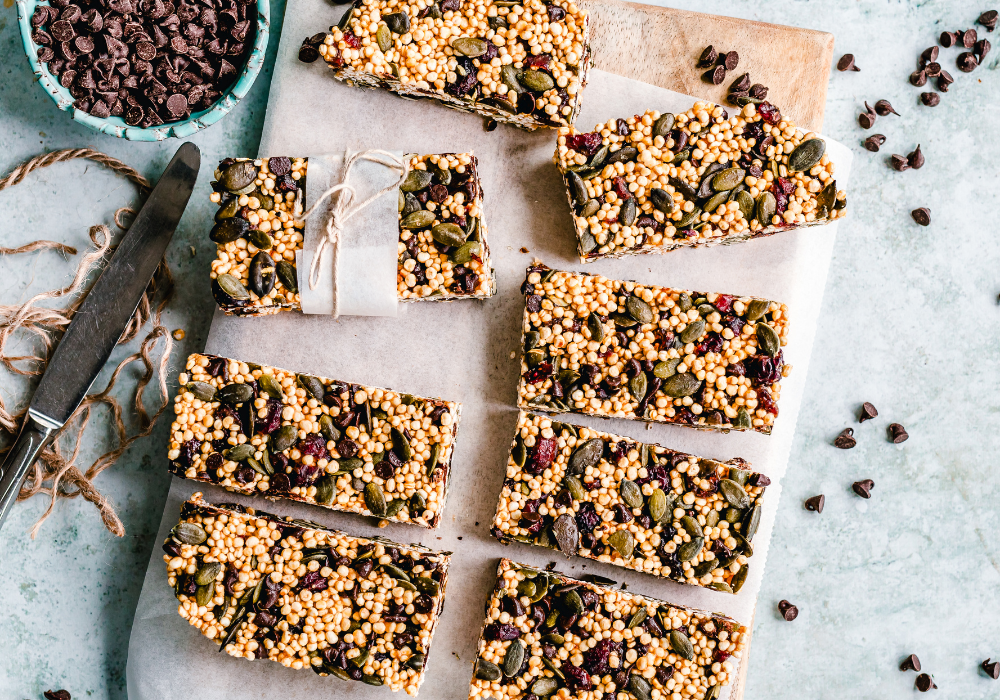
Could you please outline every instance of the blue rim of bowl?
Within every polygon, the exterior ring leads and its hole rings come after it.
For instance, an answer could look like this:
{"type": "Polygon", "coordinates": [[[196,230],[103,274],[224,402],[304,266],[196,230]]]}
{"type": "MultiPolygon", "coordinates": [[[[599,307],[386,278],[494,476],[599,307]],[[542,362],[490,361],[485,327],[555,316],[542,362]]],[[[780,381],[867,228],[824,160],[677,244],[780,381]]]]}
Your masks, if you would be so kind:
{"type": "Polygon", "coordinates": [[[263,65],[269,36],[269,0],[257,0],[257,27],[254,46],[245,66],[237,79],[210,108],[193,114],[184,120],[155,127],[145,128],[128,126],[121,117],[98,118],[73,107],[74,99],[66,88],[62,87],[58,81],[38,59],[36,46],[31,38],[32,29],[30,23],[35,7],[43,3],[36,0],[16,0],[19,25],[23,48],[37,81],[61,111],[69,112],[74,120],[96,131],[127,140],[149,142],[160,141],[170,138],[185,138],[214,124],[231,111],[251,88],[263,65]]]}

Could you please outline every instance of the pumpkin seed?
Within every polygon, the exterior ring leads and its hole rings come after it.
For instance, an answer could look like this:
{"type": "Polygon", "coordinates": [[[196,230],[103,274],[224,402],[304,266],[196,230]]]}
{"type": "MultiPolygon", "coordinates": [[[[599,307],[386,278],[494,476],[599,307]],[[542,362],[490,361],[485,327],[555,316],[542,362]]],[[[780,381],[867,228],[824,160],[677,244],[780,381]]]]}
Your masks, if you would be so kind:
{"type": "Polygon", "coordinates": [[[730,584],[733,594],[738,593],[746,581],[749,565],[744,563],[731,580],[730,584]]]}
{"type": "Polygon", "coordinates": [[[702,212],[701,208],[697,207],[691,211],[686,213],[680,219],[673,224],[678,230],[687,228],[698,219],[702,212]]]}
{"type": "Polygon", "coordinates": [[[586,493],[580,480],[574,476],[567,476],[564,481],[567,489],[574,501],[582,501],[586,498],[586,493]]]}
{"type": "Polygon", "coordinates": [[[534,70],[525,70],[519,78],[519,82],[530,91],[535,92],[544,92],[552,89],[555,85],[552,76],[545,72],[534,70]]]}
{"type": "MultiPolygon", "coordinates": [[[[559,679],[565,682],[565,675],[557,665],[550,659],[542,655],[542,663],[559,679]]],[[[549,625],[549,619],[546,620],[547,626],[552,626],[558,621],[558,611],[553,611],[553,613],[549,615],[549,618],[554,618],[549,625]]]]}
{"type": "Polygon", "coordinates": [[[451,262],[456,265],[461,265],[470,262],[473,256],[480,256],[481,250],[481,246],[479,242],[473,241],[468,241],[451,252],[450,258],[451,262]]]}
{"type": "Polygon", "coordinates": [[[706,516],[706,526],[714,528],[718,523],[721,517],[719,511],[712,509],[706,516]]]}
{"type": "Polygon", "coordinates": [[[654,207],[665,214],[669,214],[673,212],[676,207],[671,195],[663,189],[653,188],[650,192],[650,201],[654,207]]]}
{"type": "Polygon", "coordinates": [[[176,540],[183,544],[194,545],[199,545],[205,542],[208,538],[206,531],[198,523],[181,522],[172,529],[171,534],[176,540]]]}
{"type": "Polygon", "coordinates": [[[621,162],[627,162],[634,161],[638,155],[638,149],[631,146],[623,146],[618,150],[610,154],[605,163],[611,164],[621,162]]]}
{"type": "Polygon", "coordinates": [[[583,180],[579,175],[573,172],[566,172],[567,183],[574,200],[577,205],[582,205],[587,202],[590,198],[583,180]]]}
{"type": "Polygon", "coordinates": [[[579,537],[579,531],[574,517],[568,514],[564,514],[555,520],[552,526],[552,531],[559,549],[568,556],[575,555],[578,549],[579,537]]]}
{"type": "Polygon", "coordinates": [[[730,479],[721,479],[718,485],[719,491],[730,505],[740,508],[745,508],[749,506],[750,500],[748,495],[741,485],[735,481],[730,479]]]}
{"type": "Polygon", "coordinates": [[[200,607],[208,607],[214,598],[215,588],[214,583],[198,586],[195,597],[197,605],[200,607]]]}
{"type": "Polygon", "coordinates": [[[218,223],[225,219],[235,216],[239,209],[239,197],[233,197],[228,200],[228,202],[219,209],[214,216],[214,220],[218,223]]]}
{"type": "Polygon", "coordinates": [[[587,328],[590,333],[590,340],[600,343],[604,339],[605,335],[603,324],[599,316],[593,311],[588,317],[586,322],[587,328]]]}
{"type": "Polygon", "coordinates": [[[405,435],[399,430],[393,426],[390,432],[391,441],[394,450],[401,459],[405,462],[409,461],[412,457],[412,450],[409,442],[405,435]]]}
{"type": "Polygon", "coordinates": [[[667,513],[667,498],[665,492],[659,488],[655,488],[649,498],[649,513],[654,522],[661,522],[667,513]]]}
{"type": "MultiPolygon", "coordinates": [[[[745,170],[735,167],[721,170],[713,176],[711,183],[712,189],[716,192],[727,192],[733,189],[742,183],[746,175],[745,170]]],[[[713,211],[714,209],[706,206],[706,210],[713,211]]]]}
{"type": "Polygon", "coordinates": [[[648,612],[645,607],[641,607],[630,619],[627,626],[628,629],[632,629],[643,623],[648,618],[648,612]]]}
{"type": "Polygon", "coordinates": [[[651,323],[654,318],[654,314],[650,305],[645,301],[639,297],[631,294],[626,300],[626,309],[631,317],[640,323],[645,324],[651,323]]]}
{"type": "Polygon", "coordinates": [[[596,248],[598,244],[595,237],[591,234],[589,230],[585,230],[579,237],[579,246],[581,253],[585,256],[596,248]]]}
{"type": "Polygon", "coordinates": [[[573,614],[580,614],[585,610],[581,596],[574,590],[570,590],[563,594],[561,599],[564,608],[573,614]]]}
{"type": "Polygon", "coordinates": [[[426,511],[426,499],[420,492],[416,492],[410,499],[409,508],[412,517],[422,517],[425,509],[426,511]]]}
{"type": "Polygon", "coordinates": [[[688,324],[680,334],[681,341],[685,343],[694,343],[704,334],[706,327],[706,321],[700,318],[695,321],[688,324]]]}
{"type": "Polygon", "coordinates": [[[316,492],[314,498],[315,502],[322,505],[328,505],[332,504],[336,491],[336,480],[334,476],[330,475],[325,475],[315,482],[316,492]]]}
{"type": "Polygon", "coordinates": [[[412,579],[412,583],[416,586],[417,590],[432,597],[436,597],[440,591],[440,584],[435,580],[427,576],[418,576],[412,579]]]}
{"type": "MultiPolygon", "coordinates": [[[[419,210],[407,215],[400,224],[402,228],[410,230],[422,229],[432,225],[435,219],[434,213],[426,210],[419,210]]],[[[450,224],[457,229],[459,227],[450,224]]]]}
{"type": "Polygon", "coordinates": [[[382,18],[390,30],[396,34],[407,34],[410,30],[410,19],[408,15],[405,11],[386,15],[385,14],[382,18]]]}
{"type": "Polygon", "coordinates": [[[704,540],[700,537],[697,538],[693,538],[691,541],[680,546],[677,551],[678,559],[681,561],[693,561],[701,551],[704,545],[704,540]]]}
{"type": "Polygon", "coordinates": [[[501,675],[500,667],[495,664],[482,658],[478,658],[475,667],[475,678],[487,681],[496,681],[500,679],[501,675]]]}
{"type": "Polygon", "coordinates": [[[217,277],[216,281],[221,290],[228,296],[235,300],[246,300],[250,299],[250,293],[236,277],[227,273],[223,273],[217,277]]]}
{"type": "Polygon", "coordinates": [[[247,187],[255,183],[258,173],[257,169],[252,160],[247,160],[243,161],[239,161],[226,168],[220,179],[220,184],[228,190],[234,193],[247,187]]]}
{"type": "Polygon", "coordinates": [[[383,516],[386,511],[386,501],[385,496],[379,484],[370,481],[364,488],[364,495],[366,504],[370,512],[376,516],[383,516]]]}
{"type": "Polygon", "coordinates": [[[435,443],[431,449],[431,454],[426,467],[427,475],[432,477],[439,463],[442,450],[442,445],[439,443],[435,443]]]}
{"type": "Polygon", "coordinates": [[[403,509],[406,505],[406,501],[403,499],[393,499],[388,502],[385,515],[386,518],[395,518],[403,509]]]}
{"type": "Polygon", "coordinates": [[[744,519],[743,523],[744,527],[740,533],[745,540],[749,543],[754,536],[759,526],[761,514],[761,504],[757,503],[744,519]]]}
{"type": "Polygon", "coordinates": [[[223,564],[217,562],[205,562],[199,567],[195,575],[195,583],[200,586],[205,586],[215,581],[218,575],[223,570],[223,564]]]}
{"type": "Polygon", "coordinates": [[[737,508],[729,507],[723,512],[723,519],[732,524],[740,521],[743,515],[742,510],[737,508]]]}
{"type": "Polygon", "coordinates": [[[602,145],[591,158],[587,165],[592,169],[600,169],[606,162],[610,153],[610,149],[608,145],[602,145]]]}
{"type": "Polygon", "coordinates": [[[384,53],[388,51],[392,46],[392,40],[390,31],[387,25],[379,23],[376,33],[376,40],[380,50],[384,53]]]}
{"type": "Polygon", "coordinates": [[[595,214],[600,208],[599,202],[595,199],[588,199],[582,206],[579,213],[579,216],[586,218],[595,214]]]}
{"type": "Polygon", "coordinates": [[[418,653],[410,657],[406,662],[406,666],[416,670],[422,670],[426,659],[426,655],[418,653]]]}
{"type": "Polygon", "coordinates": [[[287,290],[293,293],[298,293],[297,276],[297,272],[295,267],[292,263],[282,260],[276,263],[276,274],[278,279],[287,290]]]}
{"type": "Polygon", "coordinates": [[[712,559],[703,562],[694,567],[693,570],[696,578],[700,578],[713,571],[717,568],[717,559],[712,559]]]}
{"type": "Polygon", "coordinates": [[[223,456],[227,459],[236,462],[240,462],[254,455],[256,449],[252,445],[246,443],[238,445],[224,451],[223,456]]]}
{"type": "Polygon", "coordinates": [[[502,669],[505,676],[512,677],[516,675],[523,664],[525,652],[525,647],[523,643],[520,639],[513,640],[508,648],[504,658],[502,669]]]}
{"type": "Polygon", "coordinates": [[[211,230],[209,236],[212,241],[220,244],[229,243],[237,240],[244,236],[249,229],[249,223],[245,220],[239,217],[232,217],[224,219],[215,225],[211,230]]]}
{"type": "Polygon", "coordinates": [[[752,322],[756,321],[764,316],[770,309],[770,301],[758,299],[753,299],[748,304],[744,316],[745,320],[752,322]]]}
{"type": "Polygon", "coordinates": [[[431,184],[433,177],[432,173],[426,170],[411,169],[399,189],[404,192],[414,192],[419,191],[427,187],[431,184]]]}
{"type": "Polygon", "coordinates": [[[653,369],[653,375],[658,378],[662,379],[666,379],[676,374],[676,369],[682,360],[680,358],[676,358],[656,363],[653,369]]]}
{"type": "Polygon", "coordinates": [[[533,596],[529,596],[529,602],[536,603],[548,594],[549,586],[549,577],[540,574],[535,580],[536,591],[533,596]]]}
{"type": "Polygon", "coordinates": [[[519,81],[519,71],[511,64],[501,66],[501,80],[507,88],[517,94],[521,94],[526,91],[524,87],[519,81]]]}
{"type": "Polygon", "coordinates": [[[635,541],[631,532],[627,530],[621,529],[611,534],[608,539],[608,544],[621,556],[625,559],[631,559],[635,545],[635,541]]]}
{"type": "Polygon", "coordinates": [[[554,693],[559,689],[560,685],[556,679],[549,677],[543,677],[535,681],[530,687],[530,693],[539,697],[546,697],[554,693]]]}
{"type": "Polygon", "coordinates": [[[628,685],[628,691],[638,700],[651,700],[651,694],[652,688],[648,681],[643,676],[638,673],[633,673],[629,676],[628,685]]]}
{"type": "Polygon", "coordinates": [[[744,191],[736,193],[735,200],[739,206],[741,214],[745,220],[749,222],[753,218],[754,206],[754,201],[748,192],[744,191]]]}
{"type": "Polygon", "coordinates": [[[647,378],[645,372],[640,372],[630,380],[629,384],[630,392],[635,400],[641,402],[645,396],[647,391],[647,378]]]}
{"type": "Polygon", "coordinates": [[[270,236],[266,233],[258,229],[251,229],[247,234],[248,241],[262,251],[269,250],[273,247],[273,242],[270,236]]]}
{"type": "Polygon", "coordinates": [[[664,381],[662,388],[663,393],[672,398],[683,398],[695,394],[701,386],[701,381],[690,372],[685,372],[672,375],[664,381]]]}
{"type": "Polygon", "coordinates": [[[643,498],[640,487],[634,482],[627,479],[622,479],[619,485],[619,492],[622,499],[630,508],[641,508],[643,504],[643,498]]]}
{"type": "Polygon", "coordinates": [[[325,388],[321,381],[316,377],[309,375],[299,374],[295,376],[297,384],[307,392],[307,394],[318,401],[323,401],[325,394],[325,388]]]}
{"type": "Polygon", "coordinates": [[[249,385],[240,383],[230,383],[219,389],[216,395],[220,402],[235,406],[250,400],[253,396],[253,390],[249,385]]]}
{"type": "Polygon", "coordinates": [[[685,515],[680,519],[680,524],[687,534],[694,538],[703,538],[704,535],[703,530],[697,519],[690,515],[685,515]]]}
{"type": "Polygon", "coordinates": [[[808,171],[820,161],[825,152],[825,143],[822,139],[814,138],[803,142],[792,151],[787,160],[787,168],[789,172],[799,172],[808,171]]]}
{"type": "Polygon", "coordinates": [[[560,646],[565,643],[565,637],[557,632],[552,632],[542,636],[539,641],[542,643],[546,643],[560,646]]]}
{"type": "Polygon", "coordinates": [[[571,456],[568,465],[568,473],[574,475],[582,474],[586,468],[596,465],[600,459],[604,449],[604,441],[598,438],[592,438],[578,447],[571,456]]]}
{"type": "Polygon", "coordinates": [[[629,315],[617,312],[610,314],[611,319],[618,328],[631,328],[639,324],[637,321],[629,315]]]}
{"type": "Polygon", "coordinates": [[[270,439],[271,451],[275,453],[279,453],[291,447],[297,439],[298,435],[296,428],[289,424],[281,427],[275,432],[271,434],[270,439]]]}
{"type": "Polygon", "coordinates": [[[679,629],[675,629],[670,631],[670,642],[672,650],[683,658],[689,661],[694,661],[694,651],[693,646],[685,633],[679,629]]]}
{"type": "Polygon", "coordinates": [[[526,461],[526,449],[520,436],[518,435],[512,448],[511,453],[511,457],[514,462],[519,468],[523,468],[526,461]]]}
{"type": "Polygon", "coordinates": [[[727,191],[723,191],[715,194],[706,201],[703,206],[704,210],[709,212],[714,213],[718,210],[720,206],[724,205],[728,200],[729,195],[727,191]]]}
{"type": "Polygon", "coordinates": [[[535,368],[547,360],[547,352],[543,349],[537,348],[529,351],[525,354],[525,362],[529,368],[535,368]]]}
{"type": "Polygon", "coordinates": [[[244,460],[248,466],[249,466],[256,472],[263,476],[271,476],[274,471],[268,472],[261,463],[253,457],[248,457],[244,460]]]}
{"type": "Polygon", "coordinates": [[[273,399],[281,399],[284,393],[283,389],[274,377],[270,374],[265,373],[260,375],[258,379],[258,387],[273,399]]]}
{"type": "Polygon", "coordinates": [[[619,214],[619,220],[622,225],[627,226],[631,226],[635,223],[637,216],[637,209],[635,199],[630,197],[622,204],[619,214]]]}
{"type": "Polygon", "coordinates": [[[395,580],[410,582],[410,577],[401,569],[391,564],[384,564],[381,569],[395,580]]]}
{"type": "Polygon", "coordinates": [[[376,686],[376,687],[384,685],[384,681],[379,675],[374,675],[364,674],[361,679],[363,683],[372,686],[376,686]]]}
{"type": "Polygon", "coordinates": [[[535,583],[529,579],[524,579],[518,584],[517,589],[518,597],[529,597],[533,596],[536,590],[535,583]]]}
{"type": "Polygon", "coordinates": [[[652,137],[659,136],[666,138],[667,135],[673,128],[675,120],[673,113],[668,112],[661,115],[654,123],[652,130],[652,137]]]}
{"type": "Polygon", "coordinates": [[[451,47],[457,52],[470,58],[477,58],[485,54],[488,48],[486,41],[481,39],[468,37],[455,38],[451,43],[451,47]]]}
{"type": "Polygon", "coordinates": [[[193,381],[184,385],[185,390],[190,392],[199,400],[207,402],[211,402],[214,398],[216,394],[216,388],[207,382],[193,381]]]}
{"type": "Polygon", "coordinates": [[[679,308],[682,312],[686,312],[693,307],[693,303],[690,297],[687,292],[682,292],[678,297],[677,303],[679,308]]]}
{"type": "Polygon", "coordinates": [[[756,218],[762,225],[767,226],[772,225],[772,220],[776,212],[777,205],[775,196],[770,191],[766,191],[758,195],[756,202],[756,218]]]}
{"type": "Polygon", "coordinates": [[[757,344],[762,351],[771,357],[776,357],[780,349],[780,340],[776,332],[769,325],[762,323],[757,323],[756,328],[756,332],[757,344]]]}
{"type": "Polygon", "coordinates": [[[748,411],[745,407],[741,407],[736,418],[733,422],[733,428],[740,430],[750,430],[752,427],[752,423],[750,415],[748,411]]]}
{"type": "Polygon", "coordinates": [[[714,581],[708,584],[708,588],[724,592],[733,593],[733,591],[730,585],[724,581],[714,581]]]}
{"type": "Polygon", "coordinates": [[[329,415],[323,414],[318,421],[320,433],[329,441],[335,441],[339,440],[341,436],[341,432],[334,424],[332,419],[329,415]]]}
{"type": "Polygon", "coordinates": [[[433,227],[431,231],[432,238],[439,243],[450,246],[459,247],[465,243],[467,235],[460,227],[455,224],[449,223],[441,223],[433,227]]]}
{"type": "Polygon", "coordinates": [[[679,165],[685,161],[689,160],[691,155],[691,148],[686,148],[676,154],[674,158],[670,163],[674,165],[679,165]]]}
{"type": "Polygon", "coordinates": [[[273,258],[265,251],[261,249],[252,259],[248,271],[248,285],[250,290],[260,298],[267,296],[273,289],[275,281],[275,264],[273,258]]]}
{"type": "Polygon", "coordinates": [[[817,202],[821,207],[825,207],[829,210],[832,210],[837,202],[836,197],[837,194],[836,181],[830,181],[821,191],[817,197],[817,202]]]}

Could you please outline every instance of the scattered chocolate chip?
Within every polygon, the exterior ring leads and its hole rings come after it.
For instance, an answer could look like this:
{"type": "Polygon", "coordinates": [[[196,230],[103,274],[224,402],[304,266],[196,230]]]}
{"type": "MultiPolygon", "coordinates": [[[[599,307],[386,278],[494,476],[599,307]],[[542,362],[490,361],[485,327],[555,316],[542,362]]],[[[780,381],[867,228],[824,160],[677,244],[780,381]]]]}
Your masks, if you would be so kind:
{"type": "Polygon", "coordinates": [[[907,158],[901,155],[895,154],[891,155],[890,163],[892,168],[897,171],[904,171],[910,168],[907,158]]]}
{"type": "Polygon", "coordinates": [[[954,79],[948,71],[942,69],[941,74],[937,78],[937,87],[939,91],[946,92],[949,90],[949,86],[954,82],[954,79]]]}
{"type": "Polygon", "coordinates": [[[973,50],[979,61],[981,63],[986,55],[988,54],[991,49],[991,43],[985,38],[976,42],[973,50]]]}
{"type": "Polygon", "coordinates": [[[929,674],[923,673],[916,678],[915,687],[921,692],[926,692],[932,689],[938,689],[932,678],[929,674]]]}
{"type": "Polygon", "coordinates": [[[751,81],[748,73],[744,73],[729,86],[729,93],[740,92],[746,92],[750,89],[751,81]]]}
{"type": "Polygon", "coordinates": [[[869,479],[854,482],[852,486],[854,493],[863,498],[867,499],[871,499],[871,491],[874,486],[873,480],[869,479]]]}
{"type": "Polygon", "coordinates": [[[919,659],[915,654],[911,654],[902,661],[899,667],[900,671],[907,671],[912,670],[918,672],[921,670],[921,665],[919,659]]]}
{"type": "Polygon", "coordinates": [[[859,416],[859,423],[863,423],[878,416],[878,411],[872,403],[868,402],[864,402],[859,416]]]}
{"type": "Polygon", "coordinates": [[[973,28],[965,31],[961,36],[961,44],[966,48],[972,48],[977,40],[977,31],[973,28]]]}
{"type": "Polygon", "coordinates": [[[924,50],[921,54],[921,58],[924,62],[928,63],[936,61],[939,55],[939,48],[936,46],[931,46],[924,50]]]}
{"type": "Polygon", "coordinates": [[[495,119],[489,118],[484,121],[484,130],[487,132],[492,132],[498,127],[498,123],[495,119]]]}
{"type": "MultiPolygon", "coordinates": [[[[920,97],[922,104],[926,106],[933,107],[938,105],[940,101],[940,98],[938,94],[930,92],[923,92],[920,97]]],[[[941,79],[939,76],[939,81],[941,79]]]]}
{"type": "Polygon", "coordinates": [[[939,38],[939,42],[943,47],[948,48],[952,47],[958,43],[958,37],[956,33],[946,31],[941,34],[939,38]]]}
{"type": "Polygon", "coordinates": [[[857,442],[853,435],[853,428],[845,428],[837,437],[834,441],[834,446],[835,446],[841,449],[850,449],[856,446],[857,442]]]}
{"type": "Polygon", "coordinates": [[[813,512],[822,513],[825,503],[825,496],[821,494],[808,498],[804,503],[805,509],[813,512]]]}
{"type": "Polygon", "coordinates": [[[927,81],[927,74],[925,70],[919,70],[912,72],[909,79],[911,84],[917,87],[921,87],[925,85],[927,81]]]}
{"type": "Polygon", "coordinates": [[[837,69],[842,72],[849,71],[857,72],[861,70],[855,65],[855,58],[853,54],[844,54],[839,60],[837,64],[837,69]]]}
{"type": "Polygon", "coordinates": [[[699,59],[698,65],[701,67],[706,67],[713,66],[716,62],[718,58],[718,54],[712,45],[709,45],[702,53],[699,59]]]}
{"type": "Polygon", "coordinates": [[[781,600],[778,604],[778,608],[780,613],[785,620],[790,622],[797,618],[798,614],[798,608],[787,600],[781,600]]]}
{"type": "Polygon", "coordinates": [[[956,64],[960,71],[970,73],[978,67],[979,63],[974,53],[970,52],[963,52],[957,57],[956,64]]]}
{"type": "MultiPolygon", "coordinates": [[[[893,423],[888,426],[889,439],[894,443],[898,444],[907,440],[909,436],[904,427],[901,424],[893,423]]],[[[920,224],[924,226],[928,224],[920,224]]]]}
{"type": "Polygon", "coordinates": [[[885,136],[881,134],[874,134],[865,139],[864,144],[866,149],[872,152],[878,152],[886,140],[885,136]]]}
{"type": "Polygon", "coordinates": [[[761,84],[755,84],[751,86],[749,92],[749,96],[754,99],[762,100],[766,99],[769,89],[765,86],[761,84]]]}
{"type": "Polygon", "coordinates": [[[874,113],[868,112],[863,112],[859,114],[858,119],[860,126],[865,129],[869,129],[873,127],[876,121],[876,117],[874,113]]]}
{"type": "Polygon", "coordinates": [[[715,85],[719,85],[724,81],[726,74],[726,67],[720,65],[707,71],[703,75],[703,79],[715,85]]]}
{"type": "Polygon", "coordinates": [[[976,22],[986,28],[988,32],[992,32],[996,27],[998,20],[998,10],[990,10],[982,13],[976,22]]]}
{"type": "Polygon", "coordinates": [[[942,70],[942,66],[937,62],[933,62],[928,64],[924,70],[927,76],[932,78],[940,75],[942,70]]]}
{"type": "Polygon", "coordinates": [[[735,70],[739,63],[739,55],[737,51],[731,51],[720,57],[722,64],[729,71],[735,70]]]}
{"type": "Polygon", "coordinates": [[[923,167],[925,159],[918,143],[918,145],[915,150],[908,154],[907,161],[911,168],[916,169],[923,167]]]}
{"type": "Polygon", "coordinates": [[[992,661],[989,658],[982,662],[981,667],[985,674],[989,677],[995,680],[1000,679],[1000,661],[992,661]]]}
{"type": "Polygon", "coordinates": [[[43,692],[43,697],[47,700],[71,700],[71,696],[69,692],[63,689],[53,691],[51,690],[43,692]]]}
{"type": "Polygon", "coordinates": [[[874,109],[879,116],[886,116],[890,114],[898,115],[888,100],[881,99],[876,102],[874,109]]]}
{"type": "Polygon", "coordinates": [[[927,226],[930,224],[931,218],[929,209],[925,207],[921,207],[912,211],[911,215],[915,222],[922,226],[927,226]]]}

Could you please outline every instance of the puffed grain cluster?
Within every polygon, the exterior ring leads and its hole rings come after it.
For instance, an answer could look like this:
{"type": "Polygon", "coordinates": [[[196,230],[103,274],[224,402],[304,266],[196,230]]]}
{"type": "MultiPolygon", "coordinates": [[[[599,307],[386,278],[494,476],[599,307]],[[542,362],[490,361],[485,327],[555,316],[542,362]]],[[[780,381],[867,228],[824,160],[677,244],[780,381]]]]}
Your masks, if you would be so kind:
{"type": "Polygon", "coordinates": [[[535,415],[521,413],[493,526],[493,535],[502,542],[524,541],[633,570],[730,593],[738,593],[746,578],[753,551],[751,543],[760,519],[760,501],[770,479],[746,468],[746,463],[738,459],[726,464],[535,415]]]}
{"type": "Polygon", "coordinates": [[[399,93],[433,96],[450,106],[486,115],[527,127],[570,125],[577,114],[590,60],[588,15],[573,2],[530,0],[521,2],[478,0],[404,1],[396,0],[365,0],[356,4],[318,47],[319,53],[336,72],[337,77],[364,85],[380,86],[399,93]]]}
{"type": "Polygon", "coordinates": [[[470,700],[551,697],[561,700],[701,700],[718,698],[723,688],[733,681],[744,650],[746,628],[731,618],[679,606],[521,565],[505,559],[500,562],[497,584],[487,606],[487,614],[469,693],[470,700]]]}
{"type": "Polygon", "coordinates": [[[524,289],[526,304],[523,320],[524,343],[518,406],[556,412],[569,411],[602,416],[681,424],[707,429],[748,430],[769,433],[777,416],[781,380],[792,368],[784,363],[783,349],[789,332],[787,309],[783,304],[754,297],[689,291],[609,279],[602,276],[558,271],[537,263],[528,268],[524,289]]]}
{"type": "Polygon", "coordinates": [[[331,675],[415,694],[424,678],[424,666],[443,602],[450,556],[415,545],[405,546],[380,539],[359,538],[303,521],[287,519],[233,505],[213,506],[199,492],[183,505],[180,520],[163,545],[168,581],[179,600],[178,613],[205,636],[219,644],[229,655],[250,660],[269,659],[292,669],[310,668],[321,676],[331,675]]]}
{"type": "Polygon", "coordinates": [[[447,495],[454,441],[460,414],[460,404],[436,399],[425,399],[380,388],[362,386],[204,354],[193,354],[188,358],[174,402],[175,419],[172,425],[168,457],[173,472],[186,478],[216,484],[232,491],[295,500],[338,510],[430,527],[438,525],[447,495]]]}
{"type": "Polygon", "coordinates": [[[699,102],[686,112],[676,115],[650,110],[641,115],[600,124],[587,134],[568,127],[560,128],[555,160],[566,181],[582,260],[729,243],[836,220],[845,214],[846,192],[836,190],[835,167],[823,139],[794,125],[768,103],[748,105],[731,117],[722,106],[699,102]]]}

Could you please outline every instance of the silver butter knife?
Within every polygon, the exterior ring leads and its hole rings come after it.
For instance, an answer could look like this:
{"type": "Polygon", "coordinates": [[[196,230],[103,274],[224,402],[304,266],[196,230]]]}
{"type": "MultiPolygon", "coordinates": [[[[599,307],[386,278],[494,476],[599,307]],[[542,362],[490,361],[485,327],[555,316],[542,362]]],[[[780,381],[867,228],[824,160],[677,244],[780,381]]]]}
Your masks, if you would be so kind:
{"type": "Polygon", "coordinates": [[[170,241],[194,188],[200,166],[200,151],[193,143],[185,143],[177,150],[106,267],[77,311],[58,345],[32,398],[22,429],[0,468],[0,528],[16,500],[26,473],[44,449],[77,409],[110,356],[139,303],[170,241]]]}

